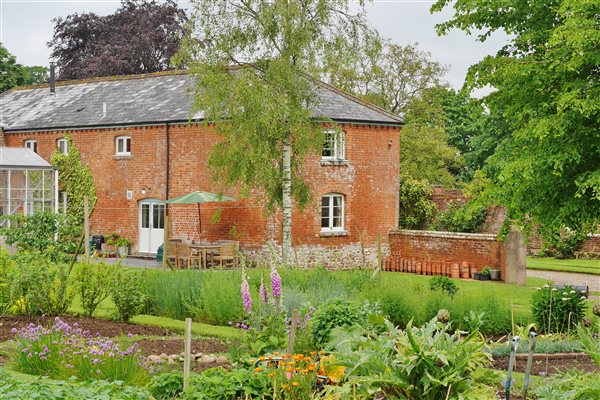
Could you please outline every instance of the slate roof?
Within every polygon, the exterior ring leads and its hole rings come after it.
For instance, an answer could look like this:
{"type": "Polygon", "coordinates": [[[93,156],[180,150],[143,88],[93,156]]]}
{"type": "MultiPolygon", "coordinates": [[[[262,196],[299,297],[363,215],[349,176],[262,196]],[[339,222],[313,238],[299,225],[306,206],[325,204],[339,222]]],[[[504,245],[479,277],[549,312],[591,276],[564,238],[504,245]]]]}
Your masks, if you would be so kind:
{"type": "Polygon", "coordinates": [[[11,167],[29,169],[53,169],[52,165],[47,162],[40,156],[28,148],[6,147],[0,147],[0,169],[4,169],[11,167]]]}
{"type": "MultiPolygon", "coordinates": [[[[56,94],[51,95],[47,85],[32,87],[15,88],[0,94],[0,122],[6,131],[51,129],[172,122],[189,120],[192,100],[188,90],[193,86],[192,78],[182,71],[74,81],[57,82],[56,94]],[[106,115],[102,110],[106,103],[106,115]]],[[[315,117],[324,116],[339,122],[359,122],[390,125],[400,125],[403,121],[398,117],[317,80],[320,102],[314,113],[315,117]]],[[[193,118],[202,119],[201,113],[193,118]]]]}

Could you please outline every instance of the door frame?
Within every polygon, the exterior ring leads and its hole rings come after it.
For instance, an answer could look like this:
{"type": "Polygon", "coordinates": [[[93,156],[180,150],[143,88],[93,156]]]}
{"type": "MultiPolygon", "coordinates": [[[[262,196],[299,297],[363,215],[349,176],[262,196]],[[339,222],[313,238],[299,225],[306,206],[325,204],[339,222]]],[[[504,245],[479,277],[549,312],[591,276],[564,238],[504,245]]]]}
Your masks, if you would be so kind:
{"type": "MultiPolygon", "coordinates": [[[[152,247],[152,230],[156,228],[153,227],[154,220],[153,215],[156,205],[164,205],[164,201],[156,198],[146,198],[138,201],[138,241],[138,252],[145,254],[156,254],[156,252],[148,251],[144,251],[153,249],[143,249],[143,252],[141,247],[142,235],[142,229],[149,229],[147,240],[148,242],[148,247],[152,247]],[[145,204],[150,205],[149,212],[149,228],[142,228],[142,209],[145,204]]],[[[163,243],[164,241],[164,230],[166,227],[163,228],[163,233],[161,236],[163,243]]]]}

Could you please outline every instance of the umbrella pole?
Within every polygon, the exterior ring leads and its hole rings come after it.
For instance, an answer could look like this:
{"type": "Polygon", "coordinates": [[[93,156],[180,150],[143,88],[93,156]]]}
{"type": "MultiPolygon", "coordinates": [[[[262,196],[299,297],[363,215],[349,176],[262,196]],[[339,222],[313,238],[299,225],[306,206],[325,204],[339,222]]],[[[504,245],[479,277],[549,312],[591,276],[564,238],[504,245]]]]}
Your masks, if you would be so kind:
{"type": "Polygon", "coordinates": [[[199,240],[201,240],[202,233],[201,224],[201,207],[199,202],[198,204],[198,208],[199,226],[199,240]]]}

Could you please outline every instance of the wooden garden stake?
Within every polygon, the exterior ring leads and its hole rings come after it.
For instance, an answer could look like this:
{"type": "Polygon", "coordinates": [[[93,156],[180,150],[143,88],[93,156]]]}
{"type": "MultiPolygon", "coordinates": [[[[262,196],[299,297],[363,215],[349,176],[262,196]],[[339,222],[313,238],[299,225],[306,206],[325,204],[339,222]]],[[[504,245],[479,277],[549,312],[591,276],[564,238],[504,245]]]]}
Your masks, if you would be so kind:
{"type": "Polygon", "coordinates": [[[191,340],[192,322],[191,318],[186,318],[186,326],[185,349],[184,364],[183,383],[183,387],[184,391],[188,389],[189,385],[189,381],[191,358],[191,340]]]}
{"type": "Polygon", "coordinates": [[[294,309],[293,313],[292,318],[289,337],[288,340],[288,346],[287,351],[288,355],[293,353],[295,338],[299,316],[299,312],[298,309],[294,309]]]}

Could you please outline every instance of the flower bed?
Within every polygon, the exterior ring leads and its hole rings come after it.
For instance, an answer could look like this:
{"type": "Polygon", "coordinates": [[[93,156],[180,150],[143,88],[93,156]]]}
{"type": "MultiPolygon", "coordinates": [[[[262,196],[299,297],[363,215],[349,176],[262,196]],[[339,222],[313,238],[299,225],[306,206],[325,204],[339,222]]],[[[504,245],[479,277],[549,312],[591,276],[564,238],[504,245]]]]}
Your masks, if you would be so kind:
{"type": "Polygon", "coordinates": [[[73,377],[83,380],[96,379],[111,381],[121,381],[127,384],[144,384],[149,378],[145,365],[145,359],[138,353],[136,343],[122,351],[117,343],[108,338],[98,335],[94,336],[78,327],[76,322],[72,326],[62,321],[57,317],[54,324],[51,328],[45,328],[40,325],[31,324],[27,327],[19,329],[13,328],[15,336],[13,349],[10,355],[11,362],[16,370],[29,374],[46,376],[59,379],[67,379],[73,377]]]}

